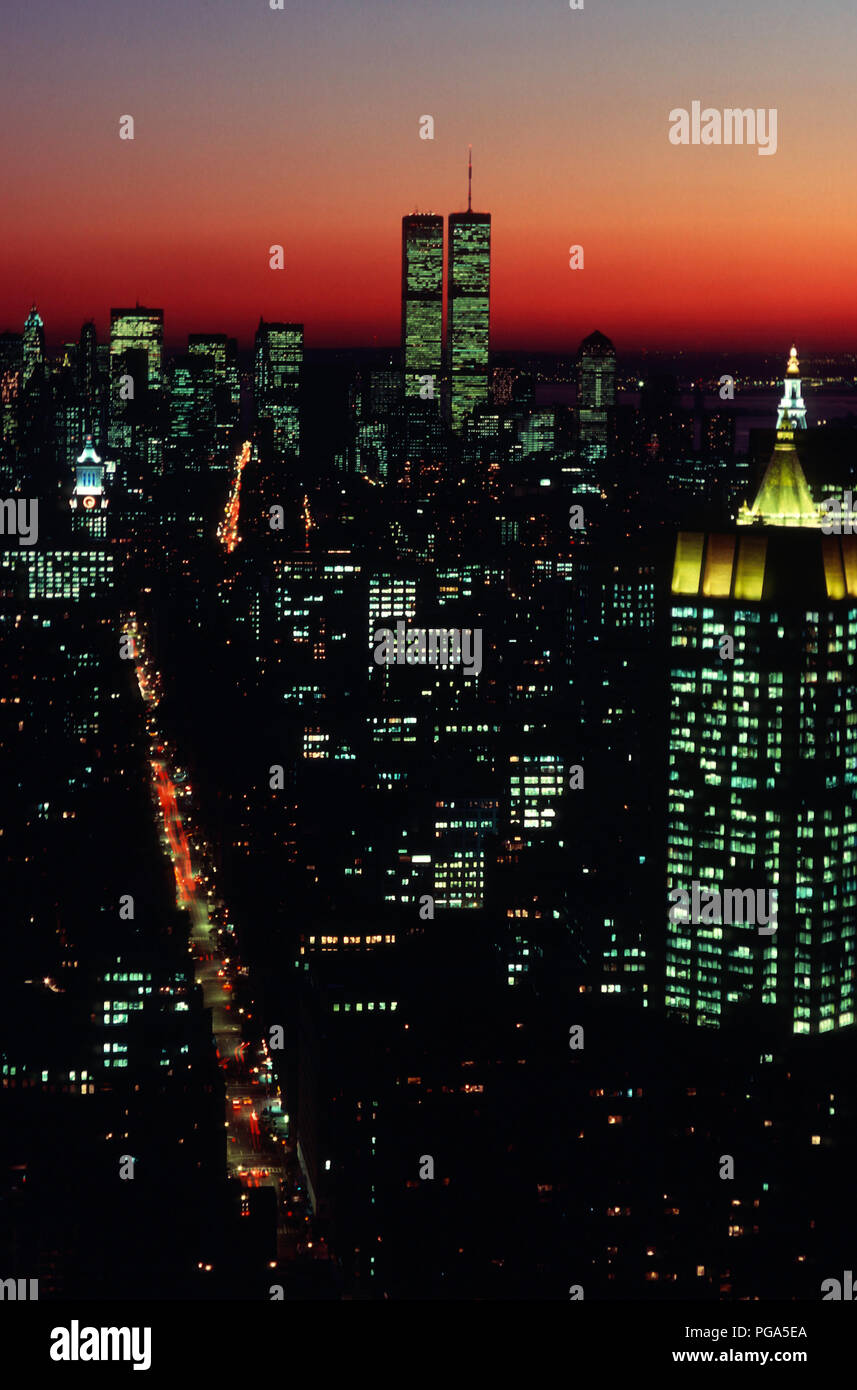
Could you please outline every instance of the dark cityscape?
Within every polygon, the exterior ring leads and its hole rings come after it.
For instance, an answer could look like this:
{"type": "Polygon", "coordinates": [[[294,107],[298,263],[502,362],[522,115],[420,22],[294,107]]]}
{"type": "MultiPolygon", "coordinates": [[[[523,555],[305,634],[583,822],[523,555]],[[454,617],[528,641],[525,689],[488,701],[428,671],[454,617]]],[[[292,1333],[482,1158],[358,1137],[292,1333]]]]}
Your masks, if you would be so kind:
{"type": "MultiPolygon", "coordinates": [[[[152,263],[94,277],[98,232],[81,283],[41,280],[13,237],[0,306],[0,680],[5,1006],[0,1014],[0,1300],[7,1320],[49,1305],[38,1362],[117,1360],[158,1367],[158,1316],[193,1305],[258,1304],[247,1336],[264,1335],[264,1305],[390,1302],[584,1303],[593,1353],[611,1328],[661,1328],[664,1365],[680,1359],[814,1362],[823,1304],[854,1301],[857,1135],[857,353],[851,312],[813,324],[802,294],[758,303],[730,338],[716,287],[696,302],[692,332],[669,305],[648,336],[604,276],[545,333],[543,304],[526,331],[526,273],[505,200],[489,197],[502,157],[451,141],[421,196],[416,173],[384,192],[384,252],[340,299],[300,242],[303,271],[268,230],[254,252],[277,287],[263,294],[219,268],[209,301],[202,283],[218,252],[205,242],[197,273],[165,247],[163,293],[152,263]],[[155,1327],[153,1350],[131,1352],[132,1334],[155,1327]]],[[[697,159],[669,145],[740,144],[745,182],[788,159],[789,122],[773,108],[709,110],[663,101],[658,158],[697,159]]],[[[562,273],[575,285],[598,252],[595,232],[562,248],[562,273]]],[[[288,214],[303,239],[322,226],[312,181],[288,214]]],[[[139,118],[109,113],[122,141],[145,142],[145,108],[139,118]]],[[[408,114],[412,144],[436,141],[434,117],[408,114]]],[[[676,285],[694,272],[687,249],[676,251],[676,285]]],[[[563,1336],[584,1321],[567,1308],[563,1336]]]]}

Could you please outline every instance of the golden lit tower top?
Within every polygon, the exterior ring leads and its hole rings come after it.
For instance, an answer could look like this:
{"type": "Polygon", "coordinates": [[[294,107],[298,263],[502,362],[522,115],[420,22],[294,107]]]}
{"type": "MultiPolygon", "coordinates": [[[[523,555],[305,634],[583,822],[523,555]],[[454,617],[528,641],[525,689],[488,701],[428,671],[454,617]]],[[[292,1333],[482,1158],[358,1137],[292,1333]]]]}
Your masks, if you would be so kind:
{"type": "Polygon", "coordinates": [[[793,345],[790,352],[784,382],[784,393],[779,405],[777,421],[777,430],[787,426],[793,430],[806,428],[806,411],[801,392],[800,370],[796,346],[793,345]]]}
{"type": "Polygon", "coordinates": [[[806,427],[805,406],[802,398],[797,349],[793,344],[790,352],[784,383],[784,394],[778,407],[776,444],[752,506],[743,503],[736,518],[739,525],[755,525],[801,527],[820,527],[823,510],[814,503],[795,446],[795,431],[806,427]]]}

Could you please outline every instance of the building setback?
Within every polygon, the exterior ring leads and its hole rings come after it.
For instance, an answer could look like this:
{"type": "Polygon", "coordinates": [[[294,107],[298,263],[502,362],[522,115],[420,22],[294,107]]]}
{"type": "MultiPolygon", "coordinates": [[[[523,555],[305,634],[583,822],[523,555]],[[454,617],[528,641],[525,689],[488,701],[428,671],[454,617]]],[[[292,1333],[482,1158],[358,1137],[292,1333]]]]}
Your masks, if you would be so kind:
{"type": "Polygon", "coordinates": [[[777,932],[767,937],[750,924],[668,922],[667,915],[665,1008],[696,1024],[720,1027],[739,1010],[792,1034],[817,1034],[852,1026],[855,1019],[855,931],[857,927],[857,879],[854,842],[857,828],[857,698],[853,654],[857,640],[857,536],[825,536],[794,445],[794,427],[784,422],[753,507],[742,506],[734,532],[679,532],[672,577],[667,872],[667,890],[690,890],[694,879],[705,889],[777,890],[777,932]]]}

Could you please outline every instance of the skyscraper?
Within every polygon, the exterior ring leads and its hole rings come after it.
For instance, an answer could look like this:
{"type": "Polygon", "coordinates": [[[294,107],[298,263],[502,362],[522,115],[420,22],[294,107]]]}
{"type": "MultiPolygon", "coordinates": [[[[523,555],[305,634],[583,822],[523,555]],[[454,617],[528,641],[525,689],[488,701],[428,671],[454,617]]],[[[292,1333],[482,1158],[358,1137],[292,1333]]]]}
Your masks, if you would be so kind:
{"type": "Polygon", "coordinates": [[[295,323],[266,323],[261,317],[255,339],[254,379],[256,412],[259,419],[272,422],[274,451],[280,453],[287,451],[300,453],[300,389],[303,358],[303,325],[295,323]]]}
{"type": "Polygon", "coordinates": [[[207,361],[204,374],[209,381],[216,422],[225,434],[237,424],[240,412],[240,379],[236,341],[223,334],[189,334],[188,353],[191,358],[198,357],[207,361]]]}
{"type": "Polygon", "coordinates": [[[580,440],[582,445],[602,445],[606,450],[608,409],[614,405],[616,354],[612,342],[599,331],[595,331],[581,342],[578,357],[578,406],[580,429],[580,440]]]}
{"type": "Polygon", "coordinates": [[[145,383],[135,383],[135,395],[142,389],[151,391],[160,389],[162,384],[163,328],[163,309],[149,309],[139,305],[133,309],[111,308],[110,351],[112,381],[122,374],[119,368],[120,360],[127,351],[145,351],[148,361],[147,379],[145,383]]]}
{"type": "Polygon", "coordinates": [[[748,1009],[756,1025],[768,1019],[777,1033],[816,1034],[854,1025],[857,889],[854,842],[857,825],[857,695],[853,654],[857,637],[857,536],[825,536],[794,446],[794,430],[785,422],[753,506],[741,508],[738,531],[715,534],[682,531],[678,537],[672,579],[667,888],[689,895],[669,912],[666,951],[666,1007],[687,1021],[716,1027],[748,1009]],[[774,906],[775,931],[758,926],[774,906]]]}
{"type": "Polygon", "coordinates": [[[88,400],[94,399],[98,378],[97,347],[97,338],[95,324],[91,319],[82,324],[80,336],[77,368],[78,378],[78,390],[88,400]]]}
{"type": "Polygon", "coordinates": [[[43,322],[34,304],[25,322],[23,338],[23,373],[22,384],[26,386],[36,368],[43,365],[45,352],[45,342],[43,322]]]}
{"type": "Polygon", "coordinates": [[[466,212],[450,214],[448,222],[447,321],[447,346],[449,381],[449,416],[453,429],[460,430],[468,416],[477,405],[487,400],[489,388],[490,254],[491,214],[472,212],[472,165],[468,165],[468,208],[466,212]]]}
{"type": "Polygon", "coordinates": [[[431,375],[433,392],[438,398],[442,358],[443,216],[415,214],[402,218],[402,313],[401,326],[405,389],[405,396],[419,396],[421,389],[420,377],[431,375]]]}

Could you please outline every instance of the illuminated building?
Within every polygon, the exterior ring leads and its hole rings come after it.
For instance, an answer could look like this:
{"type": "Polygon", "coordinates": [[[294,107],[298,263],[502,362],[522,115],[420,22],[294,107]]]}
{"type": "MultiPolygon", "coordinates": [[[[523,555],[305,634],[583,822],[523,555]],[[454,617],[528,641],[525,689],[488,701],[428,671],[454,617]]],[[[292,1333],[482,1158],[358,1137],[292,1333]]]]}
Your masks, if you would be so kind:
{"type": "Polygon", "coordinates": [[[796,429],[806,429],[806,411],[801,392],[800,370],[796,347],[792,346],[790,353],[784,383],[784,392],[779,405],[777,421],[777,429],[786,426],[796,429]]]}
{"type": "Polygon", "coordinates": [[[435,851],[433,856],[434,900],[437,908],[476,910],[484,906],[486,855],[483,837],[497,833],[498,803],[492,800],[457,799],[437,802],[435,813],[435,851]]]}
{"type": "Polygon", "coordinates": [[[115,587],[116,557],[112,551],[103,549],[59,549],[45,550],[7,549],[0,552],[0,571],[4,588],[32,600],[82,600],[102,597],[115,587]]]}
{"type": "Polygon", "coordinates": [[[587,446],[602,446],[606,451],[608,418],[608,412],[615,402],[615,382],[616,354],[612,342],[598,330],[582,341],[578,355],[578,406],[581,444],[587,446]]]}
{"type": "Polygon", "coordinates": [[[1,333],[0,338],[0,443],[13,444],[18,432],[18,400],[23,374],[23,336],[18,333],[1,333]]]}
{"type": "Polygon", "coordinates": [[[370,578],[369,589],[368,641],[369,674],[382,683],[384,690],[389,688],[389,668],[384,665],[377,665],[371,660],[374,647],[374,634],[377,628],[394,625],[398,619],[411,620],[416,616],[417,579],[387,575],[380,575],[370,578]]]}
{"type": "Polygon", "coordinates": [[[454,430],[460,430],[477,405],[487,401],[489,392],[490,264],[491,215],[472,211],[469,180],[468,211],[449,214],[448,223],[447,307],[447,360],[450,421],[454,430]]]}
{"type": "Polygon", "coordinates": [[[162,309],[150,309],[138,305],[133,309],[117,308],[111,309],[110,348],[111,383],[115,391],[117,380],[122,374],[122,358],[129,352],[145,353],[147,370],[144,381],[134,381],[135,397],[139,392],[160,390],[163,383],[163,340],[164,326],[162,309]]]}
{"type": "Polygon", "coordinates": [[[226,434],[238,423],[240,408],[240,381],[236,341],[225,334],[190,334],[188,340],[188,354],[191,359],[199,359],[202,364],[202,377],[211,399],[215,424],[219,431],[226,434]]]}
{"type": "Polygon", "coordinates": [[[82,325],[79,342],[77,367],[78,377],[78,387],[82,395],[90,402],[94,401],[99,379],[97,348],[97,336],[94,321],[88,320],[82,325]]]}
{"type": "Polygon", "coordinates": [[[44,366],[45,350],[45,339],[43,322],[34,304],[25,322],[23,337],[23,364],[22,385],[26,386],[32,377],[35,370],[44,366]]]}
{"type": "Polygon", "coordinates": [[[434,396],[439,400],[442,357],[443,216],[415,214],[402,218],[402,286],[401,333],[404,370],[405,395],[419,397],[421,388],[420,376],[432,376],[434,396]]]}
{"type": "Polygon", "coordinates": [[[755,1020],[795,1034],[825,1033],[852,1025],[855,1017],[855,932],[857,928],[857,697],[852,656],[857,638],[857,536],[824,536],[794,445],[794,433],[784,420],[777,432],[777,444],[752,507],[743,506],[737,530],[730,533],[681,532],[677,540],[672,578],[667,889],[690,891],[695,880],[706,890],[777,890],[776,932],[763,936],[753,924],[677,920],[666,923],[666,1008],[692,1023],[718,1027],[747,1009],[755,1020]]]}
{"type": "Polygon", "coordinates": [[[269,421],[272,430],[274,451],[278,454],[289,452],[296,455],[300,452],[300,393],[303,356],[303,325],[294,323],[270,323],[260,320],[255,339],[254,379],[256,412],[260,421],[269,421]]]}
{"type": "Polygon", "coordinates": [[[553,410],[544,409],[530,413],[520,425],[519,434],[523,457],[536,453],[553,453],[555,446],[555,414],[553,410]]]}
{"type": "Polygon", "coordinates": [[[93,447],[92,436],[88,435],[82,452],[77,459],[75,485],[70,501],[75,529],[85,529],[93,538],[103,538],[106,534],[106,517],[107,499],[104,494],[104,465],[93,447]]]}
{"type": "Polygon", "coordinates": [[[564,794],[564,770],[562,760],[552,754],[534,755],[513,756],[510,760],[509,790],[510,794],[509,828],[511,833],[528,844],[532,843],[531,836],[558,831],[556,800],[564,794]]]}
{"type": "Polygon", "coordinates": [[[195,459],[210,446],[215,431],[215,386],[211,359],[203,355],[189,353],[172,360],[170,364],[168,397],[170,428],[173,439],[180,449],[185,466],[193,466],[195,459]]]}

